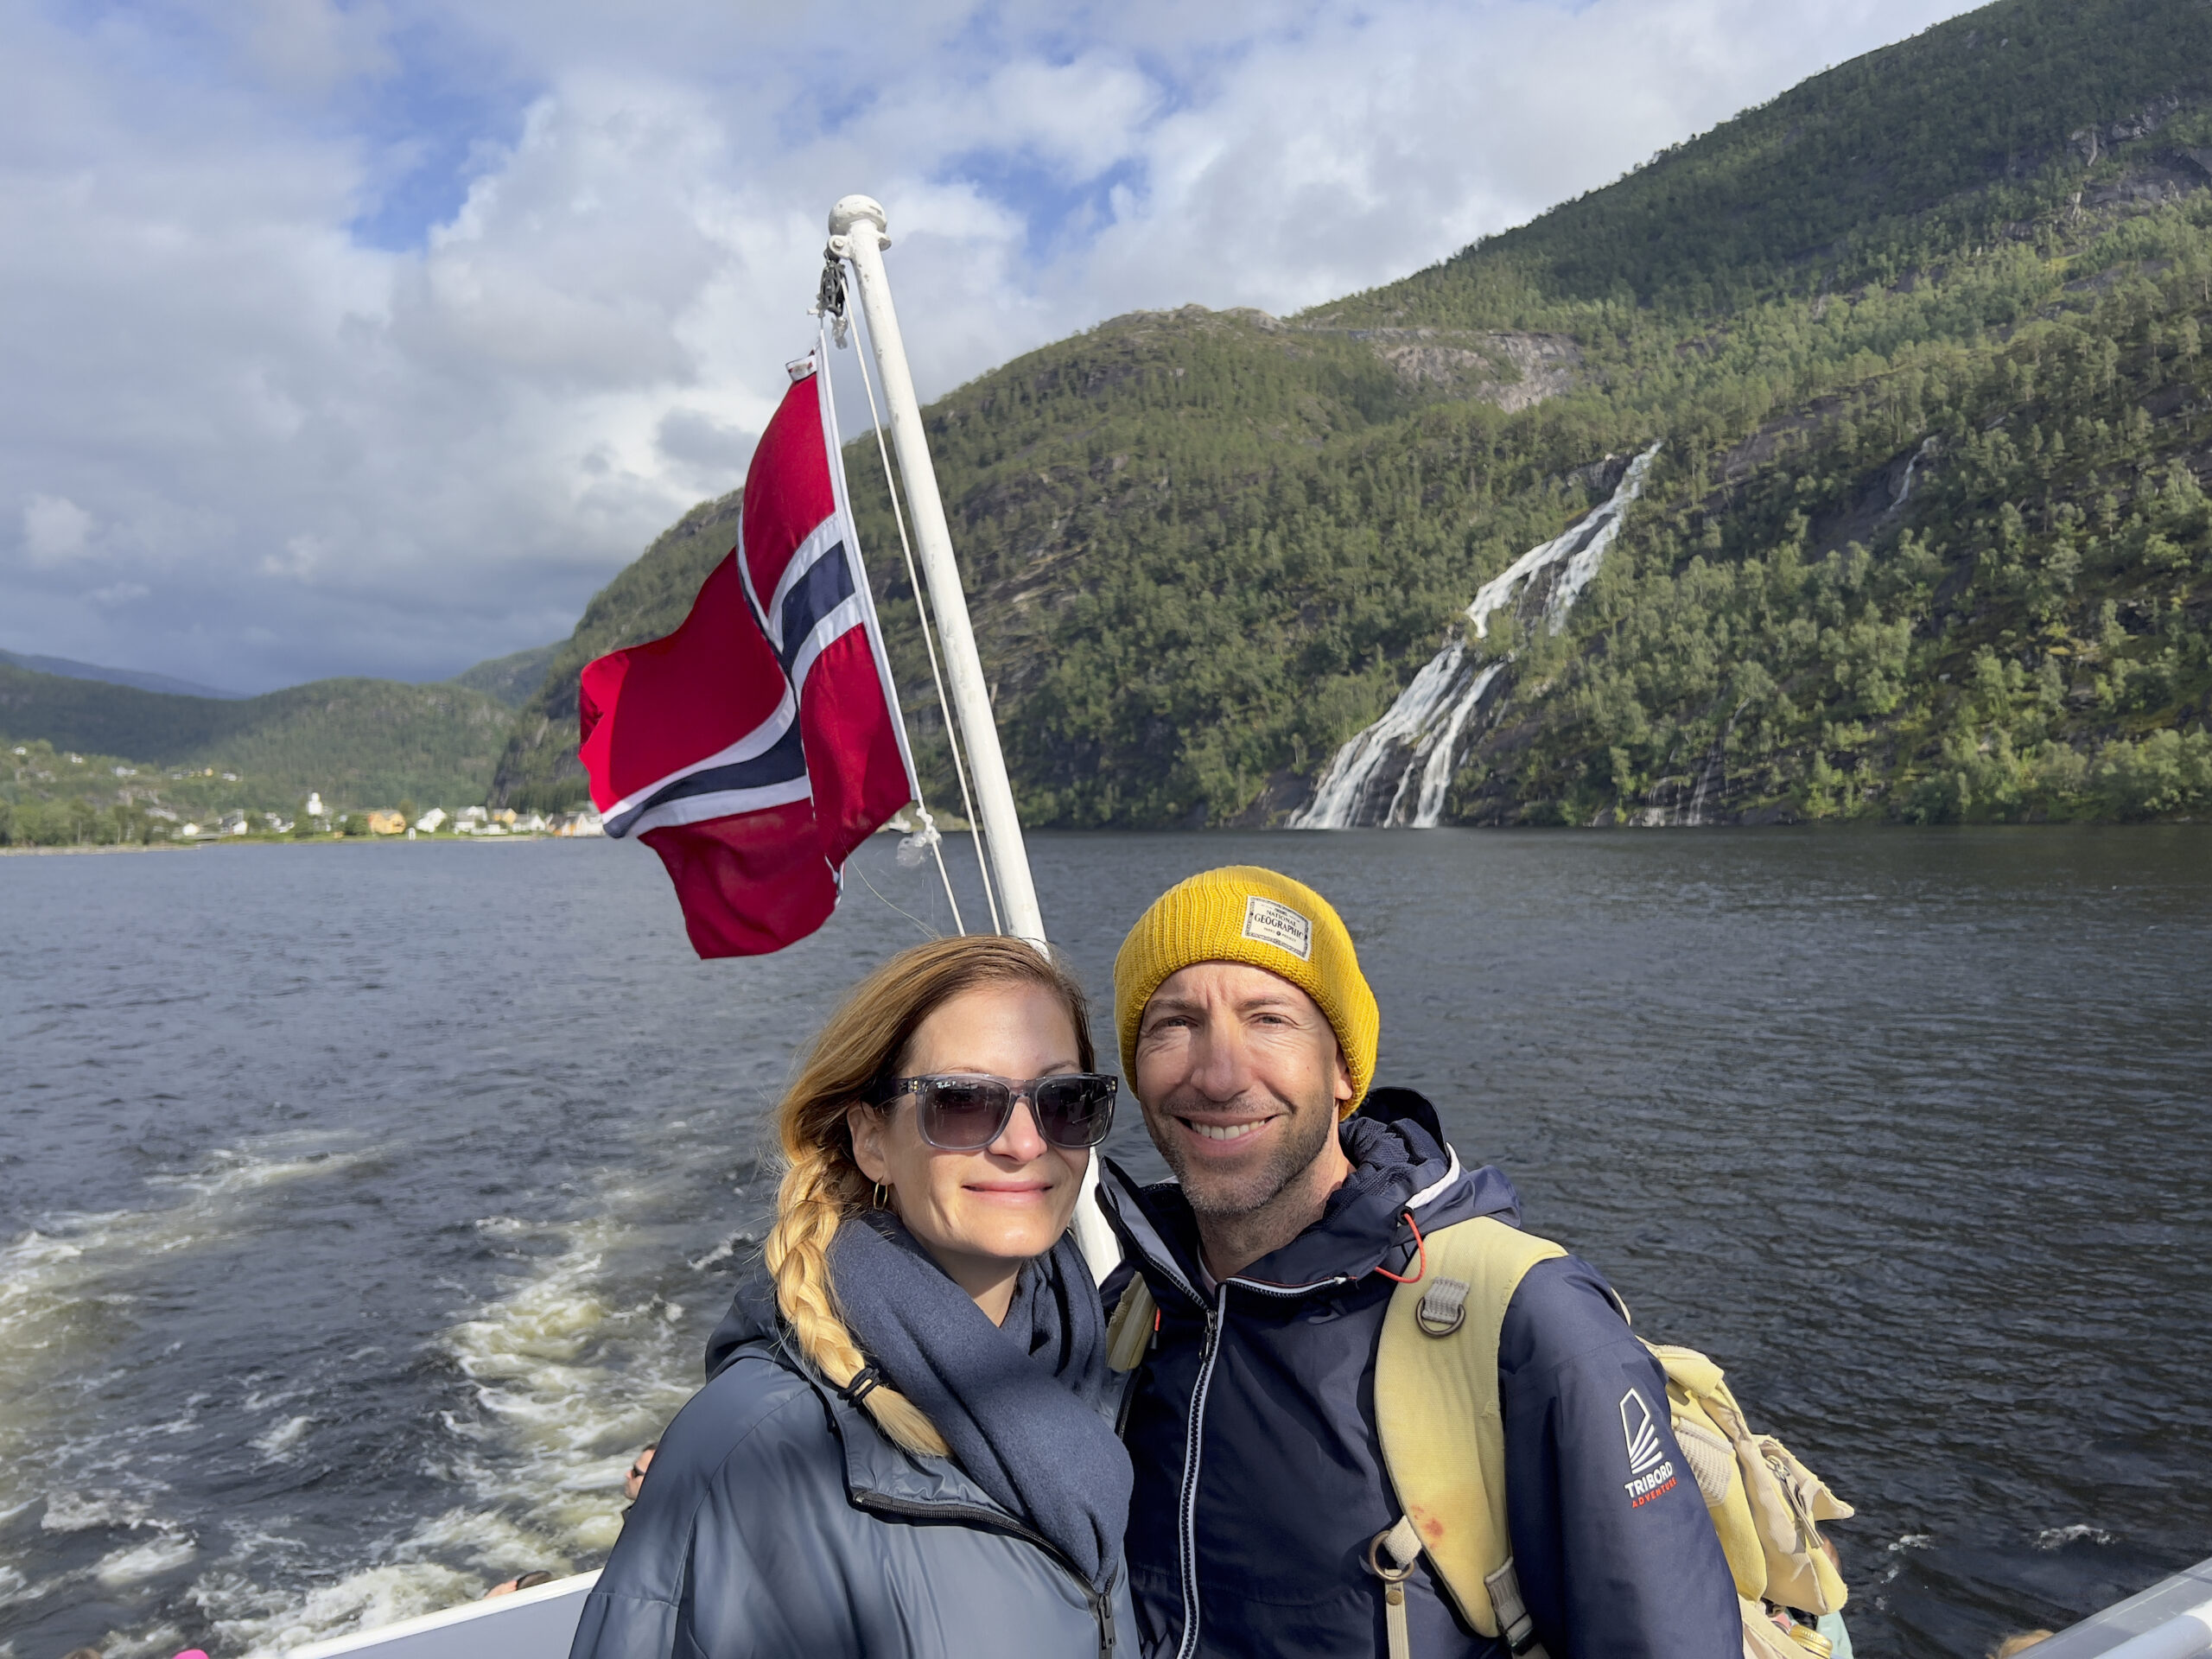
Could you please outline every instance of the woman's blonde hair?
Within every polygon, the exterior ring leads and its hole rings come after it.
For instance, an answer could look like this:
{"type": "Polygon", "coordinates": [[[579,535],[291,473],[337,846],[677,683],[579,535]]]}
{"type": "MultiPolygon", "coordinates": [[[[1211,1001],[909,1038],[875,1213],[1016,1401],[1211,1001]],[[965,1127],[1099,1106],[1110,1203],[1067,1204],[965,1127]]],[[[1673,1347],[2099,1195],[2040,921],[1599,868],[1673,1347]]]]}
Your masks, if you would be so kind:
{"type": "MultiPolygon", "coordinates": [[[[855,984],[824,1025],[777,1109],[777,1126],[785,1170],[779,1192],[777,1220],[765,1244],[764,1258],[775,1282],[779,1306],[803,1354],[834,1387],[845,1388],[868,1363],[838,1310],[828,1263],[828,1249],[839,1226],[871,1205],[873,1185],[855,1163],[847,1117],[853,1103],[876,1104],[881,1087],[898,1070],[918,1028],[938,1007],[971,989],[1001,985],[1035,985],[1055,996],[1071,1020],[1083,1070],[1096,1067],[1085,995],[1073,976],[1042,951],[1019,939],[986,934],[940,939],[905,950],[855,984]]],[[[947,1445],[925,1414],[905,1396],[879,1383],[860,1402],[889,1438],[909,1451],[944,1456],[947,1445]]]]}

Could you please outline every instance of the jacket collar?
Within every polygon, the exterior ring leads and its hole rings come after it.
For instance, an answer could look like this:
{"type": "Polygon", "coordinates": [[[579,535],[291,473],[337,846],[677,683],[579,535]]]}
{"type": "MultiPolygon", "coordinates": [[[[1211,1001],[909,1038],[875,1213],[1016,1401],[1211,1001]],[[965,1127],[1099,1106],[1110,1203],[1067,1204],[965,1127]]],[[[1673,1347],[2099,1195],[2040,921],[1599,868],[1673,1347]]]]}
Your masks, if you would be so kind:
{"type": "Polygon", "coordinates": [[[729,1311],[709,1340],[706,1361],[709,1380],[742,1356],[765,1357],[803,1379],[818,1397],[842,1448],[848,1496],[858,1506],[910,1514],[925,1511],[976,1521],[1027,1535],[1029,1529],[948,1459],[912,1455],[889,1440],[864,1409],[855,1406],[817,1372],[791,1341],[777,1309],[772,1281],[763,1270],[741,1281],[729,1311]]]}
{"type": "Polygon", "coordinates": [[[847,1487],[854,1502],[861,1507],[904,1512],[929,1511],[980,1519],[1005,1530],[1027,1534],[1032,1530],[969,1477],[949,1458],[913,1455],[890,1440],[864,1409],[855,1406],[808,1369],[801,1371],[825,1404],[843,1449],[847,1487]]]}
{"type": "MultiPolygon", "coordinates": [[[[1296,1238],[1248,1267],[1229,1281],[1274,1295],[1299,1295],[1355,1283],[1382,1266],[1399,1273],[1419,1254],[1414,1228],[1424,1233],[1484,1214],[1518,1225],[1518,1198],[1504,1173],[1490,1166],[1466,1171],[1446,1141],[1431,1103],[1411,1090],[1377,1089],[1340,1130],[1341,1144],[1354,1170],[1327,1201],[1323,1215],[1296,1238]]],[[[1156,1280],[1203,1304],[1197,1223],[1176,1182],[1141,1187],[1109,1160],[1099,1190],[1102,1206],[1128,1249],[1156,1280]]]]}

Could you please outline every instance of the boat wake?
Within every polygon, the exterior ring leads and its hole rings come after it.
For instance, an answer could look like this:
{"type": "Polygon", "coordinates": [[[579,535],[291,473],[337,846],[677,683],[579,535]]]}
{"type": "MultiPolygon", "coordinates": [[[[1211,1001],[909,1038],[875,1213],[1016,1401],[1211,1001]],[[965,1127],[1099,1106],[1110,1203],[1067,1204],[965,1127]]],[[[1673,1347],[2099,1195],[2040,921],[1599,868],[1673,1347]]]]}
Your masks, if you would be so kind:
{"type": "MultiPolygon", "coordinates": [[[[596,1564],[620,1533],[622,1476],[637,1448],[657,1436],[699,1382],[700,1338],[682,1303],[630,1280],[622,1261],[645,1243],[634,1225],[617,1217],[653,1213],[654,1195],[623,1190],[602,1195],[596,1217],[563,1223],[489,1217],[475,1224],[480,1237],[521,1268],[501,1294],[451,1325],[439,1344],[439,1357],[459,1376],[461,1402],[439,1414],[440,1440],[426,1471],[457,1500],[399,1535],[361,1540],[346,1554],[362,1565],[302,1591],[298,1576],[258,1570],[296,1557],[296,1540],[262,1538],[259,1554],[203,1575],[191,1591],[226,1653],[256,1659],[472,1600],[495,1581],[538,1568],[563,1575],[596,1564]]],[[[719,1276],[701,1283],[700,1308],[718,1308],[726,1291],[719,1276]]],[[[726,1257],[710,1253],[702,1275],[726,1257]]]]}
{"type": "MultiPolygon", "coordinates": [[[[0,1567],[0,1612],[89,1595],[130,1599],[134,1589],[192,1567],[206,1548],[198,1529],[175,1516],[174,1492],[162,1471],[197,1430],[210,1394],[194,1392],[159,1421],[116,1425],[102,1409],[102,1389],[132,1351],[148,1263],[192,1260],[266,1223],[260,1199],[300,1182],[332,1180],[373,1163],[372,1152],[330,1146],[327,1134],[274,1135],[212,1154],[194,1169],[148,1177],[148,1186],[175,1199],[141,1210],[57,1215],[0,1248],[0,1523],[37,1513],[37,1531],[57,1547],[43,1553],[60,1563],[39,1578],[0,1567]]],[[[114,1637],[105,1649],[115,1659],[175,1650],[180,1632],[165,1624],[114,1637]]]]}

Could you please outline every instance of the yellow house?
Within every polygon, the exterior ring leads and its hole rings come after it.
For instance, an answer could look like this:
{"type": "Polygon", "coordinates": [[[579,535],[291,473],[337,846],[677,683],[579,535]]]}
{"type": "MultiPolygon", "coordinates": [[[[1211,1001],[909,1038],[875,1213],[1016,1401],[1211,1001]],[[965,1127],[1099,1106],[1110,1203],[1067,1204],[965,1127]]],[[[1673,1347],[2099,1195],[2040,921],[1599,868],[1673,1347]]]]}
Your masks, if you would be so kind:
{"type": "Polygon", "coordinates": [[[396,835],[404,832],[407,826],[404,818],[398,811],[391,810],[372,810],[366,814],[366,821],[371,833],[378,835],[396,835]]]}

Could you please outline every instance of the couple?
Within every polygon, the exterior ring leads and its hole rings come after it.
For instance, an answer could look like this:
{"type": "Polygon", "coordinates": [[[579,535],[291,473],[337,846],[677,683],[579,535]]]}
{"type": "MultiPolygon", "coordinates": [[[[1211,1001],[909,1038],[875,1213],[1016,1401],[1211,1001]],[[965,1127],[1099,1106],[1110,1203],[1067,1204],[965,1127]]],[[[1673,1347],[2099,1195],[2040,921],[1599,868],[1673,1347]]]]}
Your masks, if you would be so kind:
{"type": "Polygon", "coordinates": [[[861,982],[829,1021],[779,1109],[786,1173],[761,1275],[741,1288],[707,1353],[710,1380],[669,1427],[639,1502],[584,1611],[570,1659],[750,1659],[753,1656],[1410,1656],[1432,1659],[1546,1650],[1555,1659],[1719,1659],[1742,1650],[1735,1588],[1694,1484],[1636,1503],[1624,1491],[1623,1383],[1662,1401],[1666,1381],[1592,1270],[1570,1255],[1540,1262],[1510,1294],[1497,1345],[1511,1547],[1529,1614],[1515,1644],[1474,1632],[1421,1555],[1389,1610],[1378,1538],[1401,1519],[1378,1442],[1373,1372],[1393,1281],[1420,1272],[1422,1233],[1482,1214],[1516,1220],[1513,1191],[1496,1169],[1462,1170],[1419,1096],[1370,1089],[1380,1018],[1346,929],[1319,894],[1272,872],[1242,866],[1197,875],[1166,893],[1134,926],[1115,963],[1116,1014],[1123,1069],[1176,1182],[1141,1189],[1109,1165],[1098,1196],[1127,1256],[1100,1299],[1068,1230],[1088,1160],[1111,1123],[1117,1082],[1097,1073],[1083,990],[1063,969],[1018,940],[950,938],[907,950],[861,982]],[[1109,1370],[1108,1319],[1135,1273],[1157,1310],[1114,1351],[1133,1375],[1109,1370]]]}

